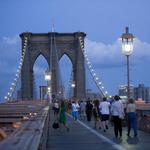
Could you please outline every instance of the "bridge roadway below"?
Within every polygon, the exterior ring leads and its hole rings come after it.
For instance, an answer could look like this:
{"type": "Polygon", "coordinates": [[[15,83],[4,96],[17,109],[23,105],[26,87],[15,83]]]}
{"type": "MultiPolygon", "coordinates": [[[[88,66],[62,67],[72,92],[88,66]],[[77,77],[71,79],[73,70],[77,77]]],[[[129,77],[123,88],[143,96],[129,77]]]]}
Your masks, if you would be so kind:
{"type": "Polygon", "coordinates": [[[47,150],[98,150],[102,149],[109,150],[150,150],[150,134],[142,131],[138,131],[138,137],[133,137],[131,134],[131,137],[127,137],[127,132],[125,126],[123,129],[123,135],[121,139],[120,138],[116,139],[114,135],[113,126],[109,124],[109,128],[106,133],[101,130],[99,129],[93,129],[94,123],[93,121],[90,122],[78,120],[77,123],[74,123],[70,115],[68,115],[67,119],[67,123],[71,131],[67,132],[65,128],[59,129],[54,129],[53,130],[52,125],[54,118],[52,111],[50,117],[51,118],[47,144],[47,150]]]}
{"type": "Polygon", "coordinates": [[[21,101],[14,101],[3,103],[0,104],[0,150],[45,150],[46,146],[47,137],[47,133],[49,125],[49,102],[47,101],[42,100],[42,101],[37,100],[31,101],[23,101],[19,100],[21,101]]]}

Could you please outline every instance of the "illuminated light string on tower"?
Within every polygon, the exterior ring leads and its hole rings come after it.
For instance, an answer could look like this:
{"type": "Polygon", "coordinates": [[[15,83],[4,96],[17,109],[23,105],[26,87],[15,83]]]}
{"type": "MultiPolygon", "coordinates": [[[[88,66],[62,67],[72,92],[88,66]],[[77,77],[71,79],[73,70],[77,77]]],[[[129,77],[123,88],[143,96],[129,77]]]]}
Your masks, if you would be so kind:
{"type": "Polygon", "coordinates": [[[28,41],[27,37],[24,37],[24,43],[22,51],[22,55],[21,56],[19,65],[16,72],[15,77],[12,83],[11,84],[11,85],[8,92],[6,96],[4,97],[5,101],[10,101],[12,98],[14,92],[16,88],[18,82],[20,78],[22,68],[25,57],[27,45],[27,39],[28,41]]]}
{"type": "Polygon", "coordinates": [[[96,85],[100,91],[103,96],[106,97],[110,97],[112,96],[108,95],[108,92],[107,92],[102,84],[102,80],[101,82],[97,75],[94,69],[93,68],[93,67],[90,61],[89,60],[88,55],[87,57],[87,53],[84,47],[84,43],[81,36],[80,38],[79,36],[79,40],[81,48],[84,58],[85,58],[88,69],[96,85]]]}

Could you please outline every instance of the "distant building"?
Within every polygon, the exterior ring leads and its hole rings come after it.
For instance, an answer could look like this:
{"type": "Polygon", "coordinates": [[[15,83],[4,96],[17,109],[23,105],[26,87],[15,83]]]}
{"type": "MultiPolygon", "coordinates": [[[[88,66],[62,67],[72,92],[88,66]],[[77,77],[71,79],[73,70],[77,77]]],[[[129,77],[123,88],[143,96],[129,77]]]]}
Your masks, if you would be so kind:
{"type": "Polygon", "coordinates": [[[39,86],[40,94],[40,100],[48,99],[47,98],[47,86],[39,86]]]}
{"type": "Polygon", "coordinates": [[[102,97],[100,93],[96,93],[92,92],[92,90],[91,89],[87,89],[86,92],[86,97],[92,99],[90,100],[100,99],[98,100],[102,99],[102,97]]]}
{"type": "Polygon", "coordinates": [[[139,84],[137,88],[136,86],[134,89],[134,98],[137,100],[141,100],[141,99],[145,101],[146,103],[150,103],[150,88],[149,87],[145,87],[144,84],[139,84]]]}
{"type": "MultiPolygon", "coordinates": [[[[139,84],[138,87],[136,87],[130,86],[130,97],[136,100],[136,101],[139,100],[143,100],[147,103],[150,103],[150,89],[149,87],[145,87],[144,84],[139,84]]],[[[126,100],[127,96],[127,85],[120,85],[119,88],[119,95],[120,97],[124,97],[126,100]]]]}
{"type": "MultiPolygon", "coordinates": [[[[119,96],[122,97],[126,98],[127,100],[127,85],[120,85],[119,88],[119,96]]],[[[133,98],[134,98],[134,88],[132,84],[130,87],[130,97],[133,98]]]]}

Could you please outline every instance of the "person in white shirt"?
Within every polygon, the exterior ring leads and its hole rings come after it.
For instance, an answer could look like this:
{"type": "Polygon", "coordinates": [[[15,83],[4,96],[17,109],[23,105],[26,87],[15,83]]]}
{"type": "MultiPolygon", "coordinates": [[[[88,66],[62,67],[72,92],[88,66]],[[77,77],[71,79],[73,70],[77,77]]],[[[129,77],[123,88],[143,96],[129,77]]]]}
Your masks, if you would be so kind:
{"type": "Polygon", "coordinates": [[[73,101],[72,106],[72,112],[73,120],[76,121],[78,117],[78,112],[80,107],[77,101],[73,101]]]}
{"type": "Polygon", "coordinates": [[[104,129],[108,129],[108,124],[110,112],[110,104],[111,103],[107,102],[107,98],[105,96],[103,99],[103,102],[100,102],[99,109],[100,109],[101,117],[102,124],[104,131],[105,132],[107,131],[104,129]]]}
{"type": "Polygon", "coordinates": [[[54,115],[56,117],[58,117],[59,109],[59,105],[58,101],[55,101],[53,105],[54,115]]]}
{"type": "Polygon", "coordinates": [[[115,95],[114,98],[115,101],[112,103],[111,108],[111,113],[113,118],[114,128],[114,132],[117,139],[118,136],[118,132],[120,135],[120,139],[122,136],[122,118],[124,114],[124,110],[123,105],[121,101],[119,101],[120,97],[117,95],[115,95]]]}
{"type": "Polygon", "coordinates": [[[82,101],[80,103],[80,118],[84,120],[85,120],[86,114],[85,113],[86,107],[86,103],[82,101]]]}

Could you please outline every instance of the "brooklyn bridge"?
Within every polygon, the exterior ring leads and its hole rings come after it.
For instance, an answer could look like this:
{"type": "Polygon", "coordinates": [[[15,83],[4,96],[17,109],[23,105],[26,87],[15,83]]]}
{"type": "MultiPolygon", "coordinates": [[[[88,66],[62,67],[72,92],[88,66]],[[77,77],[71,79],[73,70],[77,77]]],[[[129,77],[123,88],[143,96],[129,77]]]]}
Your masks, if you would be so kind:
{"type": "Polygon", "coordinates": [[[96,99],[89,99],[86,92],[86,70],[88,70],[94,83],[99,91],[99,97],[97,99],[101,102],[103,97],[106,97],[108,101],[112,100],[112,96],[106,91],[102,82],[98,76],[89,59],[85,48],[84,39],[86,35],[84,32],[64,33],[53,32],[45,33],[37,33],[25,32],[20,34],[22,48],[20,60],[15,77],[10,86],[9,90],[0,105],[0,149],[5,150],[21,150],[19,149],[28,150],[77,150],[96,150],[101,149],[116,150],[134,150],[132,149],[141,150],[149,150],[150,128],[150,109],[149,105],[137,104],[137,112],[138,136],[127,136],[127,121],[126,117],[122,120],[123,130],[121,138],[116,138],[114,134],[113,123],[110,115],[108,128],[105,132],[100,128],[94,128],[94,117],[89,122],[87,119],[80,116],[80,111],[76,123],[73,119],[68,105],[73,101],[84,102],[90,100],[91,102],[96,99]],[[34,72],[33,67],[36,60],[41,54],[44,57],[48,65],[48,67],[45,73],[45,78],[47,82],[46,86],[40,88],[40,98],[36,98],[34,93],[35,89],[34,72]],[[70,91],[66,99],[61,79],[59,62],[63,55],[67,55],[72,64],[72,71],[70,76],[70,80],[68,84],[69,90],[70,91]],[[60,126],[57,130],[53,128],[53,124],[56,118],[54,114],[53,106],[56,101],[60,104],[64,100],[67,109],[66,112],[68,130],[60,126]]]}

